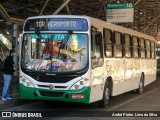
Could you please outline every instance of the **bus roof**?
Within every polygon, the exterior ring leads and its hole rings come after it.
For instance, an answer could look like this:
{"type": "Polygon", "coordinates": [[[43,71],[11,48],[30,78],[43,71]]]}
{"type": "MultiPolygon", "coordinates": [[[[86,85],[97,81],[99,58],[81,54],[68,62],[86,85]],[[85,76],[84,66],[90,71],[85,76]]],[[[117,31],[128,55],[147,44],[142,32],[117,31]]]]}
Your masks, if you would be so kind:
{"type": "Polygon", "coordinates": [[[27,20],[30,19],[44,18],[82,18],[89,19],[91,17],[87,16],[73,15],[44,15],[42,16],[38,16],[28,17],[27,20]]]}
{"type": "Polygon", "coordinates": [[[155,38],[152,36],[150,36],[140,32],[127,28],[117,25],[104,21],[103,21],[99,19],[93,18],[88,16],[72,15],[45,15],[41,16],[36,16],[27,18],[26,22],[28,19],[46,18],[83,18],[88,20],[89,22],[90,20],[91,25],[96,25],[94,26],[99,27],[109,29],[113,31],[121,32],[122,33],[131,34],[133,36],[141,37],[147,39],[154,41],[155,41],[155,38]]]}
{"type": "Polygon", "coordinates": [[[113,31],[121,32],[122,33],[131,34],[133,36],[141,37],[147,39],[154,41],[155,41],[155,38],[152,36],[150,36],[146,34],[139,32],[129,28],[127,28],[117,25],[104,21],[98,19],[92,18],[90,18],[90,20],[91,24],[96,25],[96,26],[112,30],[113,31]]]}

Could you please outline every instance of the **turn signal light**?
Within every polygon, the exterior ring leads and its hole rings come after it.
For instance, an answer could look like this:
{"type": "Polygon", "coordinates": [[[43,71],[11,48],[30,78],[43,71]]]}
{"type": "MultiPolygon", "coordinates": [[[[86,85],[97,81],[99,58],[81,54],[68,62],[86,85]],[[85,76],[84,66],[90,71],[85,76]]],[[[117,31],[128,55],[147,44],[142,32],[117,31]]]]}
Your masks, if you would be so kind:
{"type": "Polygon", "coordinates": [[[88,78],[84,78],[84,81],[88,81],[90,79],[88,78]]]}

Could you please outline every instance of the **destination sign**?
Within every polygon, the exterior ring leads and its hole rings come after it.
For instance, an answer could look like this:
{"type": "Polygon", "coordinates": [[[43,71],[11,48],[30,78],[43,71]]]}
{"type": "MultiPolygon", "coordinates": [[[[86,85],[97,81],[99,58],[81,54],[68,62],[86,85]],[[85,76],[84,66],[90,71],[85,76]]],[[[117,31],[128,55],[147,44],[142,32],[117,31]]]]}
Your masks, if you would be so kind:
{"type": "MultiPolygon", "coordinates": [[[[47,34],[43,33],[39,35],[35,34],[29,34],[30,39],[36,39],[40,38],[43,39],[47,39],[60,40],[64,40],[65,39],[67,34],[47,34]]],[[[76,36],[77,39],[82,39],[82,34],[72,34],[75,36],[76,36]]],[[[72,35],[68,38],[71,39],[72,37],[72,35]]]]}
{"type": "Polygon", "coordinates": [[[35,30],[44,31],[64,31],[68,30],[79,31],[87,31],[88,29],[88,24],[86,19],[76,18],[42,18],[38,19],[31,19],[27,20],[24,28],[24,31],[37,31],[35,30]]]}

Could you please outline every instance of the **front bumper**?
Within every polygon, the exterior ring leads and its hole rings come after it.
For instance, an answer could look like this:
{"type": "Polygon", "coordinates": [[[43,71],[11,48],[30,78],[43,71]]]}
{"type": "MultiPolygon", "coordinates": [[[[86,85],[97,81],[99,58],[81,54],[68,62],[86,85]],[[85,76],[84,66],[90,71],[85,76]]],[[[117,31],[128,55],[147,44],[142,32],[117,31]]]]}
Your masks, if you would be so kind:
{"type": "Polygon", "coordinates": [[[84,87],[83,89],[77,90],[50,90],[42,89],[27,87],[22,84],[19,84],[20,94],[20,99],[24,99],[41,100],[51,100],[62,101],[75,102],[79,102],[89,104],[90,98],[90,87],[84,87]],[[84,97],[82,98],[72,98],[72,94],[84,95],[84,97]]]}

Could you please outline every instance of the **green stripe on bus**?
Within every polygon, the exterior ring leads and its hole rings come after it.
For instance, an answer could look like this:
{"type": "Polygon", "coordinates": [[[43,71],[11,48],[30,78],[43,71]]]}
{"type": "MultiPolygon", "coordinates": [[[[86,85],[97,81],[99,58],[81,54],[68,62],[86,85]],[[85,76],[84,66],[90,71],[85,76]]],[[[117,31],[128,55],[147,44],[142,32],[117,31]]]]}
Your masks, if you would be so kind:
{"type": "Polygon", "coordinates": [[[80,102],[84,103],[89,104],[90,98],[90,89],[92,88],[88,87],[84,87],[83,89],[79,90],[51,90],[39,89],[35,88],[27,87],[22,84],[19,84],[20,94],[20,99],[25,99],[40,100],[56,100],[61,101],[76,102],[80,102]],[[40,93],[40,91],[47,92],[51,92],[58,93],[63,92],[63,95],[60,97],[54,97],[42,96],[40,93]],[[83,94],[84,96],[84,98],[72,98],[72,94],[83,94]],[[35,90],[37,92],[37,96],[34,95],[35,90]],[[66,94],[68,94],[68,96],[66,99],[66,94]]]}

